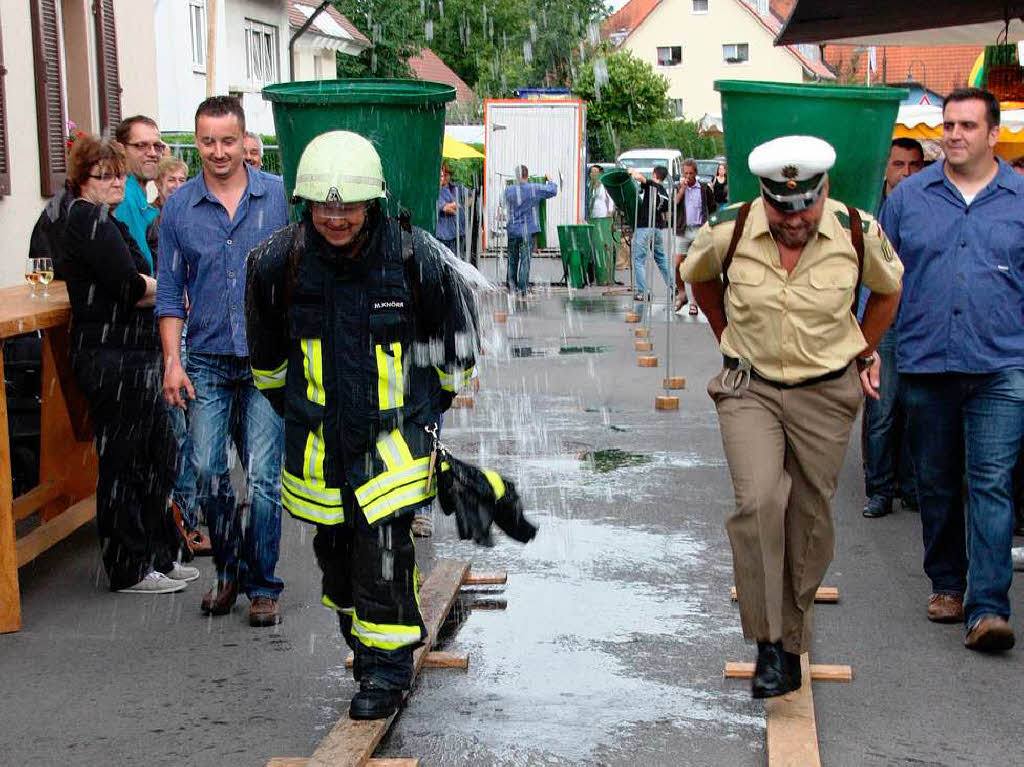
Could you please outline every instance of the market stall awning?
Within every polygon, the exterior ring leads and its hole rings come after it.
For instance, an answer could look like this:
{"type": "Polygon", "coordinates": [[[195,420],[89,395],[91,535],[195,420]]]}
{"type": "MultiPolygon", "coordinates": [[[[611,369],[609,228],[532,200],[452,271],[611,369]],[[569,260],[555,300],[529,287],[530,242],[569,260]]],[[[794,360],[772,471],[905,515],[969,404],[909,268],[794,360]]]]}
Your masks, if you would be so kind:
{"type": "MultiPolygon", "coordinates": [[[[902,137],[912,138],[922,142],[937,141],[942,137],[942,110],[941,106],[925,105],[905,105],[900,107],[894,128],[893,138],[902,137]]],[[[1001,123],[999,140],[995,148],[996,154],[1007,160],[1012,160],[1024,155],[1024,108],[1005,109],[1005,103],[1001,115],[1001,123]]]]}
{"type": "Polygon", "coordinates": [[[442,151],[442,157],[450,159],[483,159],[485,155],[471,146],[455,139],[445,133],[444,137],[442,151]]]}
{"type": "Polygon", "coordinates": [[[1024,39],[1024,0],[867,0],[797,0],[795,7],[775,42],[779,45],[828,42],[867,45],[950,45],[955,44],[992,45],[1003,32],[1006,18],[1010,18],[1009,43],[1024,39]]]}

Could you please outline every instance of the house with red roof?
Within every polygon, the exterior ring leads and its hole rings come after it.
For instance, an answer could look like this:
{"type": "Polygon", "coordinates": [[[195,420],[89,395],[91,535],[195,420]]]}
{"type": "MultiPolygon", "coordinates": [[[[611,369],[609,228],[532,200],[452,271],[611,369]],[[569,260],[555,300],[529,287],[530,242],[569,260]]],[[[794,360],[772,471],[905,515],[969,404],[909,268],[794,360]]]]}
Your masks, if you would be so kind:
{"type": "Polygon", "coordinates": [[[453,107],[462,111],[473,111],[477,108],[478,100],[474,91],[434,52],[429,48],[423,47],[418,54],[410,58],[407,62],[417,79],[425,80],[447,84],[456,89],[456,99],[453,107]]]}
{"type": "Polygon", "coordinates": [[[781,29],[783,21],[768,0],[632,0],[607,19],[603,27],[604,35],[617,46],[650,63],[656,72],[669,80],[668,96],[675,116],[696,120],[705,114],[721,114],[720,96],[712,87],[717,79],[766,80],[785,82],[834,81],[835,74],[822,60],[820,46],[810,45],[774,47],[773,40],[781,29]]]}

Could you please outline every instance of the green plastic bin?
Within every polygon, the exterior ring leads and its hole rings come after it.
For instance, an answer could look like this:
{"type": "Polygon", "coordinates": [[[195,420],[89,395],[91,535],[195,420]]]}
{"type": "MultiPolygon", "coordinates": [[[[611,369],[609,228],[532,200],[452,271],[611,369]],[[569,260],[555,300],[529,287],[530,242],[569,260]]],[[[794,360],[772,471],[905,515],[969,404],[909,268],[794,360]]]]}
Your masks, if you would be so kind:
{"type": "Polygon", "coordinates": [[[613,217],[592,217],[587,221],[592,228],[593,246],[593,256],[596,282],[600,285],[609,285],[614,284],[614,270],[615,254],[612,233],[613,217]]]}
{"type": "Polygon", "coordinates": [[[589,225],[559,225],[557,228],[562,260],[567,276],[568,284],[574,288],[584,288],[587,283],[587,273],[593,258],[593,228],[589,225]]]}
{"type": "Polygon", "coordinates": [[[617,207],[623,214],[627,225],[635,228],[635,221],[638,205],[638,186],[628,170],[621,168],[613,168],[603,173],[600,178],[601,182],[605,187],[617,207]]]}
{"type": "Polygon", "coordinates": [[[290,198],[294,187],[297,163],[307,144],[316,136],[332,130],[348,130],[364,136],[372,142],[380,155],[389,192],[389,212],[396,214],[400,206],[410,210],[413,224],[435,233],[437,201],[446,104],[455,99],[455,88],[444,84],[417,80],[385,79],[340,79],[272,84],[263,89],[263,97],[271,102],[281,157],[286,191],[290,198]]]}
{"type": "Polygon", "coordinates": [[[908,90],[884,87],[831,86],[754,81],[718,80],[713,87],[721,94],[722,112],[731,201],[748,201],[760,196],[759,181],[748,171],[747,156],[759,144],[778,137],[792,134],[816,136],[829,142],[836,149],[837,161],[830,174],[830,197],[873,213],[879,202],[884,171],[891,143],[893,127],[901,100],[907,97],[908,90]]]}

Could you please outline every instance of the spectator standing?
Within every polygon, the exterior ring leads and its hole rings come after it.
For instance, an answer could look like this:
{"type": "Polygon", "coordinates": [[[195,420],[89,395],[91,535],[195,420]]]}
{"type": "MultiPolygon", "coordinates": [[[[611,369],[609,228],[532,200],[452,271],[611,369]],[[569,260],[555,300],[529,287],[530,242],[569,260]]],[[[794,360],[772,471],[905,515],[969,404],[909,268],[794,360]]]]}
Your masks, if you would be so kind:
{"type": "Polygon", "coordinates": [[[588,211],[588,218],[602,218],[614,215],[615,205],[613,200],[601,181],[602,167],[596,164],[590,167],[588,193],[589,200],[588,211]]]}
{"type": "Polygon", "coordinates": [[[728,182],[727,167],[726,163],[719,163],[716,170],[716,174],[713,178],[710,185],[713,192],[716,204],[720,206],[727,204],[728,200],[728,182]]]}
{"type": "MultiPolygon", "coordinates": [[[[867,501],[862,510],[863,516],[870,518],[882,517],[892,512],[893,499],[899,496],[904,507],[914,509],[918,507],[911,455],[906,435],[906,416],[897,367],[897,331],[894,324],[883,336],[877,348],[881,363],[879,400],[868,399],[865,404],[863,422],[863,448],[865,467],[865,489],[867,501]]],[[[915,139],[897,138],[892,141],[883,184],[883,203],[897,185],[923,167],[923,148],[915,139]]],[[[862,315],[868,293],[865,289],[858,315],[862,315]]]]}
{"type": "Polygon", "coordinates": [[[509,291],[516,291],[521,296],[525,296],[528,289],[531,257],[535,237],[540,230],[539,204],[541,200],[554,197],[558,191],[557,185],[546,175],[544,183],[529,182],[529,172],[527,166],[521,165],[516,168],[517,181],[506,189],[504,199],[508,215],[507,231],[508,237],[508,258],[507,281],[509,291]]]}
{"type": "Polygon", "coordinates": [[[257,133],[246,131],[243,142],[244,154],[244,161],[252,167],[258,170],[262,170],[263,166],[264,146],[262,139],[257,133]]]}
{"type": "Polygon", "coordinates": [[[112,591],[153,594],[177,592],[199,577],[199,570],[175,562],[180,544],[169,504],[176,459],[175,443],[160,392],[158,349],[153,308],[155,282],[136,242],[122,222],[109,215],[109,209],[123,200],[126,168],[125,151],[118,141],[83,135],[76,141],[69,159],[69,188],[73,197],[64,234],[64,271],[71,308],[71,347],[73,372],[86,400],[98,447],[97,521],[103,561],[112,591]]]}
{"type": "Polygon", "coordinates": [[[287,203],[282,180],[242,162],[245,115],[236,98],[212,96],[200,104],[195,117],[196,145],[202,160],[202,172],[171,196],[164,207],[160,233],[161,252],[157,304],[165,364],[163,388],[168,405],[191,408],[190,425],[197,475],[197,499],[207,516],[218,582],[202,599],[201,610],[211,616],[229,613],[241,589],[250,598],[249,625],[266,626],[280,622],[277,600],[284,584],[275,574],[281,534],[280,482],[283,450],[283,427],[281,419],[253,384],[245,333],[244,298],[247,255],[251,249],[287,223],[287,203]],[[249,503],[246,515],[240,513],[228,472],[229,444],[233,439],[245,470],[249,503]],[[190,302],[187,372],[180,357],[186,293],[190,302]]]}
{"type": "Polygon", "coordinates": [[[437,225],[437,239],[456,254],[459,243],[464,242],[466,234],[465,216],[464,209],[466,192],[462,185],[452,181],[451,168],[447,162],[442,162],[440,176],[440,186],[437,205],[438,218],[437,225]]]}
{"type": "MultiPolygon", "coordinates": [[[[710,215],[716,211],[718,206],[712,187],[697,180],[697,162],[693,159],[686,159],[683,164],[682,173],[682,182],[675,193],[676,219],[675,244],[676,250],[674,262],[675,268],[676,297],[675,310],[679,311],[688,301],[685,286],[679,275],[679,266],[683,261],[701,226],[709,220],[710,215]]],[[[695,302],[690,304],[689,314],[695,315],[699,312],[695,302]]]]}
{"type": "Polygon", "coordinates": [[[648,179],[641,171],[633,170],[632,176],[640,186],[639,193],[640,197],[632,246],[633,267],[636,285],[635,301],[650,301],[647,283],[646,262],[649,249],[653,252],[653,256],[666,284],[671,289],[673,284],[669,276],[664,246],[664,231],[667,227],[667,215],[669,208],[669,196],[661,182],[667,178],[668,172],[664,166],[655,166],[652,171],[653,179],[648,179]]]}
{"type": "Polygon", "coordinates": [[[995,653],[1014,646],[1008,592],[1012,578],[1011,552],[1014,518],[1012,475],[1024,433],[1024,329],[1020,308],[1024,299],[1024,180],[993,154],[999,135],[999,102],[987,91],[969,88],[955,90],[944,100],[942,146],[945,158],[896,186],[883,208],[880,221],[906,264],[906,296],[898,318],[898,366],[903,382],[924,539],[924,569],[931,581],[927,618],[939,622],[966,622],[966,647],[995,653]],[[962,496],[966,461],[966,498],[962,496]]]}
{"type": "Polygon", "coordinates": [[[115,217],[125,224],[138,246],[149,267],[150,273],[155,274],[155,261],[146,238],[148,228],[159,215],[159,210],[148,202],[146,187],[149,182],[156,179],[158,163],[167,148],[161,137],[156,121],[143,115],[137,115],[123,120],[115,131],[115,137],[125,148],[128,167],[128,176],[125,182],[124,200],[115,209],[115,217]]]}

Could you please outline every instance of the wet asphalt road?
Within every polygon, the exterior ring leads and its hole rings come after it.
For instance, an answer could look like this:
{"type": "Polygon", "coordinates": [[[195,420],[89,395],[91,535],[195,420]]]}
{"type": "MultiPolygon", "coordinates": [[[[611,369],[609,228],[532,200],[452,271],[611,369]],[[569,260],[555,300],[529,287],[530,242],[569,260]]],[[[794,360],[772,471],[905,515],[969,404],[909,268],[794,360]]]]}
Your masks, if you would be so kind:
{"type": "MultiPolygon", "coordinates": [[[[508,600],[506,611],[461,611],[463,620],[448,627],[443,649],[470,652],[469,671],[427,669],[378,756],[420,756],[422,765],[762,765],[764,708],[749,698],[746,683],[721,679],[725,660],[752,660],[730,600],[731,558],[722,524],[732,499],[714,414],[704,387],[719,363],[706,323],[686,317],[672,321],[672,372],[687,378],[678,413],[656,413],[652,405],[666,371],[665,307],[656,307],[652,326],[659,368],[637,368],[632,326],[622,322],[629,297],[608,297],[593,289],[571,296],[564,290],[543,294],[502,326],[489,324],[475,409],[452,411],[442,433],[455,455],[496,468],[514,479],[541,534],[527,547],[499,537],[493,550],[458,541],[453,520],[435,515],[435,537],[418,549],[424,571],[435,557],[471,559],[476,570],[508,569],[509,584],[494,597],[508,600]]],[[[250,629],[244,598],[229,617],[204,619],[197,604],[214,572],[210,560],[199,560],[205,577],[178,595],[147,597],[106,593],[93,526],[88,526],[20,571],[25,630],[0,637],[0,764],[87,765],[263,765],[270,756],[308,756],[346,708],[355,687],[343,666],[345,649],[333,614],[321,607],[309,527],[286,519],[282,542],[283,624],[275,629],[250,629]]],[[[905,510],[879,520],[862,519],[859,432],[854,432],[836,499],[837,554],[825,584],[839,586],[842,602],[818,607],[814,661],[853,665],[854,683],[814,685],[822,757],[825,765],[975,765],[1024,763],[1021,744],[1023,651],[988,658],[963,650],[961,627],[932,625],[923,616],[928,587],[921,569],[920,522],[905,510]]],[[[1024,605],[1017,583],[1011,593],[1016,614],[1024,605]]],[[[555,266],[538,259],[535,275],[555,266]]]]}

